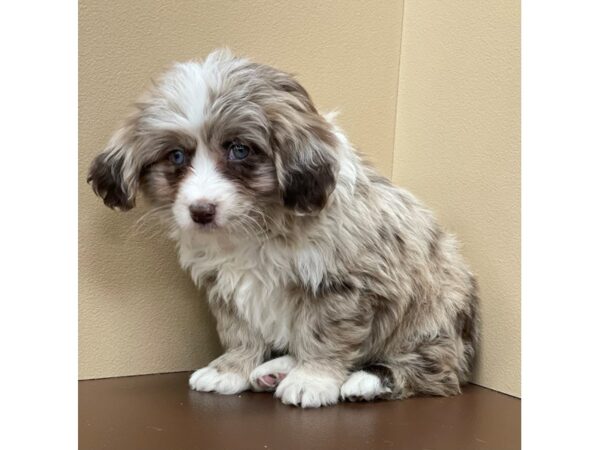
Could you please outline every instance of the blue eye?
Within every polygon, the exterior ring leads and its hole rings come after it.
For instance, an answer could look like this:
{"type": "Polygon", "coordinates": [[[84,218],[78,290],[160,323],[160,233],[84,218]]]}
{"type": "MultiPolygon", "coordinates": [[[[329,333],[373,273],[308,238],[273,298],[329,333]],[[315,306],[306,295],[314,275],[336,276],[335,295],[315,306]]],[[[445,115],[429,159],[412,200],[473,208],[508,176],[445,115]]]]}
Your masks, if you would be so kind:
{"type": "Polygon", "coordinates": [[[243,160],[248,156],[250,152],[250,148],[246,145],[237,142],[233,142],[228,145],[228,160],[243,160]]]}
{"type": "Polygon", "coordinates": [[[184,151],[180,149],[176,149],[172,151],[171,151],[168,156],[170,162],[177,166],[182,166],[186,161],[186,155],[184,151]]]}

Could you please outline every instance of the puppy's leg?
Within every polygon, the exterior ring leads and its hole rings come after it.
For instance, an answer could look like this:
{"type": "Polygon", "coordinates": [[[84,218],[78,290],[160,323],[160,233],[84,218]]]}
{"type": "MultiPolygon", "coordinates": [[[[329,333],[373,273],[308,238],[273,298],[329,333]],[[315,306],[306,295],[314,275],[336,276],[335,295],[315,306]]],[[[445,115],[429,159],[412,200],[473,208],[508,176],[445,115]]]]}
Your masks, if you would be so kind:
{"type": "Polygon", "coordinates": [[[263,339],[255,333],[251,331],[246,322],[242,321],[231,311],[224,307],[213,308],[213,312],[217,320],[217,328],[222,345],[226,349],[225,353],[213,361],[207,366],[196,371],[192,374],[189,380],[190,387],[195,390],[209,392],[213,391],[222,394],[234,394],[250,389],[249,376],[252,370],[264,360],[266,349],[263,339]]]}
{"type": "Polygon", "coordinates": [[[456,349],[461,347],[455,345],[451,337],[440,337],[417,346],[411,351],[400,354],[383,362],[366,367],[362,370],[352,374],[342,387],[341,392],[342,398],[351,401],[368,401],[376,398],[391,399],[402,399],[421,394],[428,395],[450,396],[460,393],[459,375],[460,371],[460,361],[456,349]]]}
{"type": "Polygon", "coordinates": [[[357,291],[353,290],[348,284],[341,283],[331,289],[329,293],[324,293],[317,298],[310,298],[301,303],[294,326],[290,343],[290,352],[299,362],[278,385],[275,394],[283,403],[306,407],[319,407],[338,403],[341,386],[354,362],[359,358],[370,328],[372,313],[368,306],[361,305],[357,291]]]}
{"type": "Polygon", "coordinates": [[[253,390],[258,392],[263,391],[274,391],[278,385],[296,365],[297,363],[295,358],[289,355],[285,355],[268,361],[262,364],[252,371],[250,375],[250,382],[253,390]]]}

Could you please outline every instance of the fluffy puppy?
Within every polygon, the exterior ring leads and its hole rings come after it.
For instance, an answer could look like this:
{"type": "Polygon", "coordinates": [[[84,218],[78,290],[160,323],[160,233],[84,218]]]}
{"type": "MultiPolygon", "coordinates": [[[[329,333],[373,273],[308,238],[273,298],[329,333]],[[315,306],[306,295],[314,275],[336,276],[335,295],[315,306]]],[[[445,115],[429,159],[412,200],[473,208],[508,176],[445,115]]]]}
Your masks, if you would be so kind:
{"type": "Polygon", "coordinates": [[[136,108],[90,167],[89,182],[108,207],[126,210],[133,208],[138,188],[161,210],[171,225],[170,236],[176,241],[181,265],[199,287],[204,288],[226,353],[191,375],[191,389],[233,394],[246,390],[271,391],[286,404],[313,407],[335,404],[339,400],[403,399],[417,394],[454,395],[469,378],[478,339],[478,297],[475,279],[458,253],[456,239],[442,231],[432,216],[411,194],[395,186],[365,163],[330,117],[319,114],[305,89],[287,73],[231,55],[228,51],[214,51],[203,61],[177,64],[167,71],[137,103],[136,108]]]}

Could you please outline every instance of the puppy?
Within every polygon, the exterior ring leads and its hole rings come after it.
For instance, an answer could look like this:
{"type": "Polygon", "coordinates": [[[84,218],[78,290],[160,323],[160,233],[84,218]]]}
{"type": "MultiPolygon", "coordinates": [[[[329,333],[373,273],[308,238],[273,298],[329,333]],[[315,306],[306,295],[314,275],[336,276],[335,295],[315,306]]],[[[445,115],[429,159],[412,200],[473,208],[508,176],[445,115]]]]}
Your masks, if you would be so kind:
{"type": "Polygon", "coordinates": [[[460,386],[469,380],[478,341],[478,293],[475,279],[459,255],[455,239],[441,230],[429,211],[406,191],[394,186],[365,163],[330,117],[319,114],[305,89],[290,74],[217,50],[203,61],[174,64],[140,100],[132,114],[92,163],[88,181],[107,206],[125,211],[133,207],[139,189],[165,214],[178,249],[180,264],[205,291],[226,353],[192,374],[189,383],[192,389],[232,395],[246,390],[271,391],[284,403],[306,407],[330,406],[341,400],[402,399],[419,394],[448,396],[460,393],[460,386]]]}

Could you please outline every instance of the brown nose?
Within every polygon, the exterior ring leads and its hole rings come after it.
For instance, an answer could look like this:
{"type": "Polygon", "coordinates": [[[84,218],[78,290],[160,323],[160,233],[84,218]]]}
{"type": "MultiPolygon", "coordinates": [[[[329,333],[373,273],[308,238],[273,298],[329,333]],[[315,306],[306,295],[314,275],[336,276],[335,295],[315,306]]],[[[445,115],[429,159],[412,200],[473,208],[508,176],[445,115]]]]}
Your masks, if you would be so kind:
{"type": "Polygon", "coordinates": [[[192,220],[197,223],[202,224],[208,224],[213,221],[216,214],[216,205],[212,203],[200,202],[192,204],[189,208],[192,220]]]}

